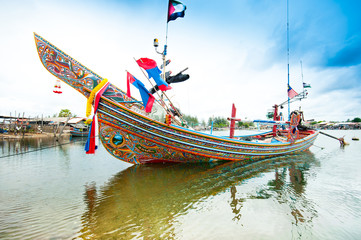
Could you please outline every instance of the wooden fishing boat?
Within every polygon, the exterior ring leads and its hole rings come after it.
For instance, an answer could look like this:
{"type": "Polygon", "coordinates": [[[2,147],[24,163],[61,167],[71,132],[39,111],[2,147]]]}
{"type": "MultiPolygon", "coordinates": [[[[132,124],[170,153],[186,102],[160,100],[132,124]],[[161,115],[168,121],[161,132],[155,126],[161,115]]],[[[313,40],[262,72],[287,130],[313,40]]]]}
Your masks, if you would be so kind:
{"type": "Polygon", "coordinates": [[[70,133],[72,137],[87,137],[89,134],[89,126],[83,123],[78,123],[74,124],[70,124],[70,133]]]}
{"type": "MultiPolygon", "coordinates": [[[[103,145],[110,154],[119,159],[129,163],[138,164],[161,162],[208,162],[221,160],[234,161],[254,160],[295,153],[307,150],[316,139],[318,132],[313,130],[299,130],[293,125],[289,129],[261,134],[240,138],[220,137],[196,131],[174,124],[168,125],[163,120],[159,121],[151,118],[149,113],[145,112],[142,103],[135,99],[130,97],[111,83],[101,97],[97,110],[99,137],[103,145]],[[289,138],[276,139],[276,134],[289,138]],[[267,138],[268,141],[260,141],[267,138]]],[[[93,89],[104,79],[87,68],[35,33],[36,46],[41,61],[45,68],[56,77],[63,81],[88,98],[93,89]]]]}
{"type": "Polygon", "coordinates": [[[85,130],[86,131],[82,131],[81,129],[74,129],[70,131],[71,136],[74,137],[87,137],[89,133],[89,131],[85,130]]]}

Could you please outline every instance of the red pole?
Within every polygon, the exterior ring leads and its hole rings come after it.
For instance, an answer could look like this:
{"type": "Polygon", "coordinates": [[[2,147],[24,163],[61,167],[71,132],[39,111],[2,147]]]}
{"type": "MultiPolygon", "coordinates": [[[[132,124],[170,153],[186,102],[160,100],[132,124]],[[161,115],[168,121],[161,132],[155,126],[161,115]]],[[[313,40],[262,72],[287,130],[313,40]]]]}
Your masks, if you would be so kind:
{"type": "Polygon", "coordinates": [[[236,121],[241,121],[241,119],[237,119],[235,118],[236,116],[236,108],[233,102],[232,107],[232,111],[231,118],[228,118],[228,119],[230,122],[230,138],[234,138],[235,124],[236,121]]]}
{"type": "MultiPolygon", "coordinates": [[[[275,121],[279,121],[280,119],[278,115],[278,105],[274,105],[274,113],[273,120],[275,121]]],[[[275,124],[273,127],[273,135],[275,138],[276,134],[277,127],[275,124]]]]}

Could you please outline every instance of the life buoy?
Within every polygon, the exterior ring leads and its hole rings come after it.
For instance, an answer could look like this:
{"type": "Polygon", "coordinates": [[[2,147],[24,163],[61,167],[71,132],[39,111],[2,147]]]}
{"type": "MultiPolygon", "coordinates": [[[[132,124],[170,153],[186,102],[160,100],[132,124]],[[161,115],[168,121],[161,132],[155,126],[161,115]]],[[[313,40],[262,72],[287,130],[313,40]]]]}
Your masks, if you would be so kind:
{"type": "Polygon", "coordinates": [[[288,141],[293,143],[293,142],[299,138],[299,131],[297,127],[300,121],[301,115],[296,112],[292,112],[291,115],[290,123],[290,127],[288,133],[288,141]]]}
{"type": "Polygon", "coordinates": [[[290,124],[291,126],[295,126],[297,127],[299,125],[301,118],[300,114],[297,112],[292,112],[291,115],[290,124]]]}

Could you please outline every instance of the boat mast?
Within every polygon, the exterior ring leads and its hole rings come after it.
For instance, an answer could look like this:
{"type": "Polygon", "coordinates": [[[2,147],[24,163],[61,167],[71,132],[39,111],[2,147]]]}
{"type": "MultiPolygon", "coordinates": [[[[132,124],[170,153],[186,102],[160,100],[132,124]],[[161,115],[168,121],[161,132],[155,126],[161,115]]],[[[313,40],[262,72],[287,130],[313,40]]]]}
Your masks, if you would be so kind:
{"type": "Polygon", "coordinates": [[[302,83],[303,91],[303,96],[305,96],[305,86],[304,88],[305,83],[304,85],[303,73],[302,60],[300,60],[301,72],[302,83]]]}
{"type": "MultiPolygon", "coordinates": [[[[288,74],[288,78],[287,93],[288,93],[289,86],[290,82],[289,83],[290,78],[289,67],[289,0],[287,0],[287,66],[288,74]]],[[[287,94],[288,96],[288,120],[290,120],[290,98],[288,94],[287,94]]]]}
{"type": "Polygon", "coordinates": [[[167,48],[168,32],[168,23],[169,23],[167,20],[166,29],[166,42],[164,46],[163,57],[163,79],[166,80],[166,62],[167,48]]]}

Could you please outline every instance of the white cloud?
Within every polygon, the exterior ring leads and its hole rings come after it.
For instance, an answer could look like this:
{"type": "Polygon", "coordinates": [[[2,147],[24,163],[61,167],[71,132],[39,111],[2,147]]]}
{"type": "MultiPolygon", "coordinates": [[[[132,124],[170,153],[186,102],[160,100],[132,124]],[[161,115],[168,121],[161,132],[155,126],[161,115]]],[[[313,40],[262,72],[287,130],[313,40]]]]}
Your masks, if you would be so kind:
{"type": "MultiPolygon", "coordinates": [[[[146,81],[132,58],[147,57],[155,59],[160,63],[160,57],[155,52],[152,46],[153,38],[158,37],[162,46],[165,39],[165,16],[160,17],[160,10],[135,7],[118,3],[111,6],[99,2],[86,4],[76,1],[69,2],[37,1],[19,1],[2,4],[0,32],[4,33],[0,41],[0,84],[1,115],[8,115],[11,111],[24,112],[28,115],[52,115],[66,107],[79,116],[85,115],[85,98],[64,84],[62,96],[51,93],[56,79],[44,69],[37,55],[32,33],[36,32],[93,71],[125,90],[125,70],[130,70],[136,77],[146,81]]],[[[214,21],[197,19],[196,10],[188,7],[185,18],[170,22],[169,27],[168,49],[169,57],[172,61],[168,68],[175,73],[187,67],[191,78],[187,82],[175,84],[168,94],[183,112],[207,120],[211,115],[229,117],[231,110],[231,104],[236,103],[237,115],[244,119],[264,118],[269,108],[286,100],[287,69],[286,54],[275,58],[274,48],[284,49],[275,38],[275,30],[286,26],[271,26],[279,23],[284,19],[280,16],[272,22],[267,22],[268,17],[258,12],[259,19],[248,12],[227,25],[227,16],[215,25],[214,21]],[[249,17],[255,21],[245,22],[249,17]]],[[[335,91],[329,93],[321,91],[332,82],[336,82],[344,74],[348,74],[351,69],[336,69],[328,70],[310,67],[307,63],[308,58],[318,56],[309,51],[305,56],[304,73],[306,82],[312,85],[308,99],[301,102],[308,118],[343,120],[361,115],[359,95],[351,90],[335,91]]],[[[301,86],[299,63],[296,56],[291,56],[291,85],[298,91],[301,86]]],[[[280,14],[277,9],[271,12],[273,18],[280,14]]],[[[236,12],[229,15],[236,18],[240,13],[236,12]]],[[[298,103],[294,103],[291,107],[298,107],[298,103]]],[[[252,9],[247,7],[236,10],[252,9]]]]}

